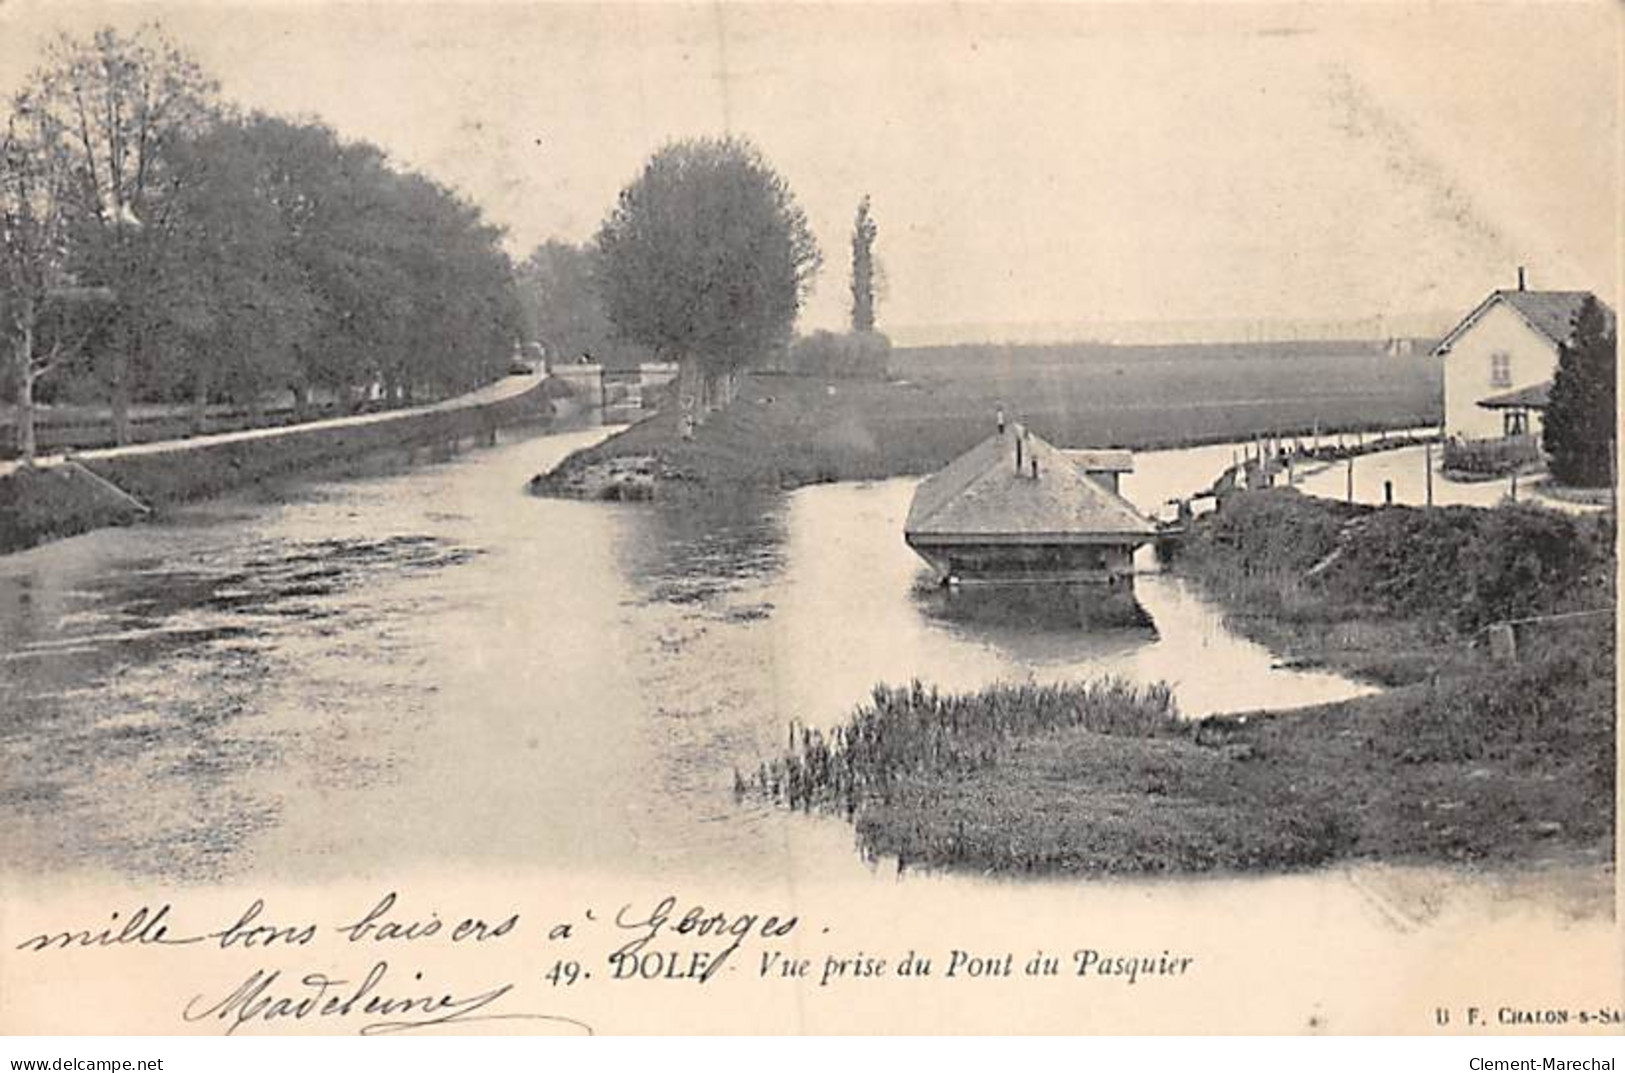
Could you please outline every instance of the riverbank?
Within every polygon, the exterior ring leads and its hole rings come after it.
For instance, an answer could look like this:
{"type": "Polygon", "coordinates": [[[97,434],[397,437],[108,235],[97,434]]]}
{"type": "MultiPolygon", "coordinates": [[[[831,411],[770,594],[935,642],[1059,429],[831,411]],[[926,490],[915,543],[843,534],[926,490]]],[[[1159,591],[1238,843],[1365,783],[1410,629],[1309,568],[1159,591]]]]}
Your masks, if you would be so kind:
{"type": "Polygon", "coordinates": [[[462,397],[422,408],[94,451],[42,460],[34,468],[8,464],[0,474],[0,554],[97,528],[123,524],[176,504],[206,498],[266,479],[384,450],[487,439],[503,426],[549,418],[558,387],[537,377],[515,377],[462,397]]]}
{"type": "Polygon", "coordinates": [[[1460,669],[1478,669],[1488,626],[1501,621],[1614,607],[1614,521],[1608,515],[1568,515],[1532,506],[1415,508],[1350,505],[1282,489],[1230,496],[1222,509],[1199,518],[1179,547],[1171,568],[1221,603],[1232,626],[1297,666],[1322,666],[1384,686],[1406,685],[1460,669]]]}
{"type": "Polygon", "coordinates": [[[832,379],[755,372],[742,378],[736,400],[683,440],[675,413],[663,412],[562,463],[532,483],[538,493],[590,498],[645,499],[667,492],[713,488],[789,488],[840,480],[866,480],[931,473],[990,433],[999,407],[1051,442],[1068,446],[1111,446],[1141,450],[1247,440],[1260,435],[1309,436],[1320,430],[1370,431],[1422,427],[1438,422],[1437,371],[1417,363],[1351,356],[1321,357],[1166,356],[1160,352],[1137,364],[1137,348],[1101,348],[1030,367],[1043,356],[1012,358],[1004,349],[990,355],[986,366],[893,353],[891,380],[832,379]]]}
{"type": "Polygon", "coordinates": [[[1552,860],[1606,866],[1612,859],[1615,735],[1613,618],[1567,619],[1520,635],[1517,661],[1500,660],[1483,641],[1482,627],[1496,620],[1613,605],[1611,521],[1516,508],[1488,511],[1364,510],[1279,491],[1239,494],[1195,526],[1176,568],[1223,603],[1238,630],[1303,664],[1326,666],[1391,687],[1382,693],[1304,709],[1183,721],[1158,692],[1095,682],[1047,688],[1002,684],[969,694],[940,694],[930,688],[881,689],[832,737],[800,732],[790,755],[740,780],[740,790],[849,817],[867,851],[915,865],[997,872],[1117,873],[1282,870],[1351,859],[1537,866],[1552,860]]]}

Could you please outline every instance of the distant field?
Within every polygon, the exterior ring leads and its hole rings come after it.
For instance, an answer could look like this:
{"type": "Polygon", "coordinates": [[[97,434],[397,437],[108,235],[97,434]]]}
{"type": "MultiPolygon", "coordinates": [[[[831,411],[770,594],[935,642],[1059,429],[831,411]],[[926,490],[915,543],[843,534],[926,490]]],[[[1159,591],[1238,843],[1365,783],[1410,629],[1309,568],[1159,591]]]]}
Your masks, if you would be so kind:
{"type": "Polygon", "coordinates": [[[1046,437],[1066,445],[1145,447],[1230,439],[1271,432],[1308,432],[1316,428],[1349,430],[1434,424],[1442,414],[1442,381],[1438,363],[1425,356],[1391,357],[1366,345],[1343,343],[1309,343],[1218,346],[1120,347],[1097,346],[953,347],[903,349],[892,352],[891,374],[915,387],[914,404],[893,415],[897,421],[939,424],[968,421],[984,428],[997,402],[1046,437]]]}
{"type": "Polygon", "coordinates": [[[675,419],[666,413],[577,456],[566,469],[617,455],[660,454],[667,473],[699,481],[738,481],[789,486],[836,479],[865,479],[930,472],[993,431],[996,406],[1061,447],[1114,446],[1141,449],[1244,439],[1259,435],[1414,427],[1437,424],[1443,403],[1439,368],[1425,356],[1393,358],[1366,347],[1341,344],[1151,347],[1063,346],[916,348],[893,350],[889,381],[830,379],[762,373],[746,377],[734,406],[712,418],[689,443],[675,440],[675,419]]]}

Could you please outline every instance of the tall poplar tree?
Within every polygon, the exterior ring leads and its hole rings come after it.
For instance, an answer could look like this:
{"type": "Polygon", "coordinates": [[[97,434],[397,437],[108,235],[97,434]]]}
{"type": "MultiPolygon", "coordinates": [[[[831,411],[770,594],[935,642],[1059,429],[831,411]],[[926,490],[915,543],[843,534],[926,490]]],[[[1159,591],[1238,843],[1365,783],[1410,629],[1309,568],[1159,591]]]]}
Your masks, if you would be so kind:
{"type": "Polygon", "coordinates": [[[851,282],[852,304],[851,325],[854,332],[864,333],[874,331],[876,320],[876,268],[874,248],[879,229],[871,216],[871,204],[869,196],[865,195],[858,205],[852,235],[852,275],[851,282]]]}

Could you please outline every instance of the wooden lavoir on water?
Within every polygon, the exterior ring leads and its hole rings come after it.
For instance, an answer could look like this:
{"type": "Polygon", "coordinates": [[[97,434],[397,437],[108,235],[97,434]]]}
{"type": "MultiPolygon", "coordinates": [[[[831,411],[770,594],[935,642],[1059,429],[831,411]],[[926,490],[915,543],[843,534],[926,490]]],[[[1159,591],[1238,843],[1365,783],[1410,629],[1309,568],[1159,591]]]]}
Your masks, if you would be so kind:
{"type": "Polygon", "coordinates": [[[1003,428],[919,484],[905,524],[905,540],[949,586],[1045,586],[1074,593],[1091,620],[1133,619],[1138,610],[1133,598],[1133,552],[1156,537],[1156,526],[1117,493],[1117,475],[1132,469],[1132,456],[1126,451],[1061,451],[1016,423],[1003,428]]]}

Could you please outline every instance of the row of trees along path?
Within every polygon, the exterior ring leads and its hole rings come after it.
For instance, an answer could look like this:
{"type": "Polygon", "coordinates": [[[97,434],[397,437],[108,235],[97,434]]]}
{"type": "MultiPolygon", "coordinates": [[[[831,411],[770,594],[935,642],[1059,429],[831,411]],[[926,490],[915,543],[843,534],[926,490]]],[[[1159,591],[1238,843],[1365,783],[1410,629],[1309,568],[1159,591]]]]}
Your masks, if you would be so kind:
{"type": "Polygon", "coordinates": [[[217,84],[155,26],[128,35],[106,28],[85,39],[62,36],[46,50],[44,63],[9,100],[0,137],[0,346],[0,395],[17,399],[18,447],[25,460],[36,453],[36,405],[45,390],[100,401],[109,409],[114,443],[128,443],[132,401],[189,405],[200,429],[210,402],[230,402],[253,412],[281,394],[301,417],[318,397],[349,410],[380,389],[388,405],[403,405],[462,392],[501,375],[519,325],[511,264],[500,245],[502,235],[470,204],[422,175],[396,168],[375,145],[341,139],[323,125],[246,112],[221,99],[217,84]]]}

